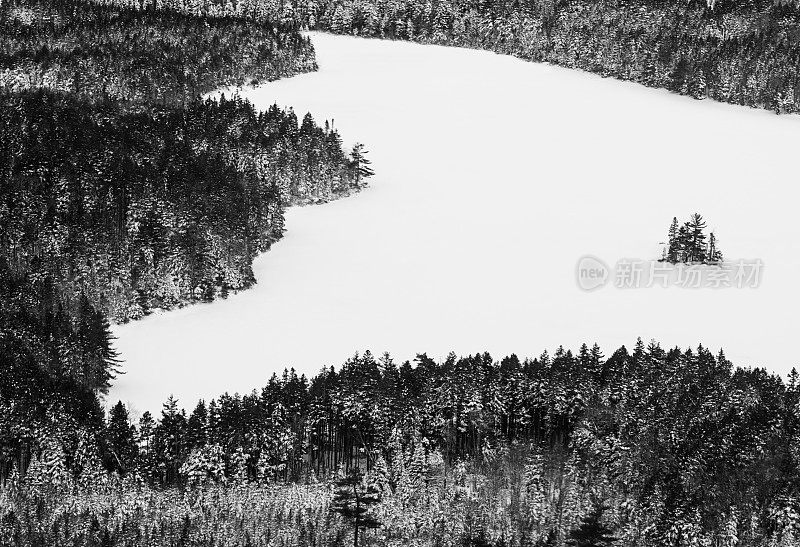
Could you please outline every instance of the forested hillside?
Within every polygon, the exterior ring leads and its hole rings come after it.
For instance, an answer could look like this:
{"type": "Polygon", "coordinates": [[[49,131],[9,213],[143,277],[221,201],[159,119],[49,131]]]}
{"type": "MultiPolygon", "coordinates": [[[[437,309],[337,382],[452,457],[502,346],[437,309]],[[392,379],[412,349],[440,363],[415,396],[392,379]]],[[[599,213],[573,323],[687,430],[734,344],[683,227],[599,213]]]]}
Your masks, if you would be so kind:
{"type": "MultiPolygon", "coordinates": [[[[700,99],[707,98],[784,113],[800,111],[800,6],[792,0],[670,0],[662,3],[649,0],[534,0],[527,2],[500,0],[300,0],[290,3],[244,0],[237,2],[177,0],[157,0],[158,4],[180,12],[248,15],[336,33],[485,49],[534,61],[543,61],[668,90],[700,99]]],[[[119,5],[150,6],[137,0],[102,0],[119,5]]]]}
{"type": "Polygon", "coordinates": [[[281,77],[316,69],[311,44],[291,28],[235,17],[194,16],[166,11],[131,10],[80,2],[14,0],[0,4],[0,407],[7,415],[0,433],[0,460],[27,459],[32,428],[54,416],[83,425],[97,425],[103,418],[98,399],[121,368],[109,332],[109,321],[124,322],[152,312],[224,296],[253,284],[252,259],[282,237],[286,205],[323,202],[360,190],[370,172],[360,146],[351,155],[344,152],[337,131],[275,106],[261,113],[241,99],[200,99],[218,87],[281,77]]]}
{"type": "Polygon", "coordinates": [[[0,8],[0,90],[17,91],[41,88],[78,94],[91,100],[111,98],[129,101],[181,104],[222,87],[282,78],[317,69],[313,48],[309,41],[290,28],[264,21],[258,23],[239,17],[192,16],[166,10],[138,10],[105,6],[82,1],[50,0],[6,0],[0,8]]]}
{"type": "Polygon", "coordinates": [[[485,49],[534,61],[544,61],[669,90],[699,99],[707,98],[781,112],[798,112],[800,108],[800,10],[795,2],[766,0],[684,1],[655,2],[648,0],[535,0],[531,2],[467,0],[425,1],[411,0],[331,0],[326,2],[314,2],[303,10],[315,14],[308,22],[314,27],[342,33],[485,49]]]}
{"type": "Polygon", "coordinates": [[[671,545],[792,546],[799,536],[800,385],[794,372],[787,383],[763,370],[734,368],[721,352],[716,357],[706,349],[669,351],[639,342],[631,352],[622,347],[606,359],[598,347],[582,346],[576,355],[563,349],[523,361],[513,355],[497,361],[486,354],[435,362],[424,355],[399,365],[386,355],[376,360],[369,352],[351,359],[338,369],[324,369],[310,380],[287,371],[260,390],[242,396],[226,394],[184,412],[171,398],[157,419],[146,413],[134,421],[122,403],[114,406],[106,423],[79,431],[55,422],[35,431],[36,455],[24,479],[7,466],[0,525],[0,541],[16,538],[19,545],[53,543],[57,540],[106,545],[352,545],[351,525],[334,510],[332,479],[364,470],[364,489],[370,484],[381,501],[369,504],[369,514],[380,526],[361,534],[368,545],[565,545],[567,540],[603,527],[619,539],[618,545],[657,546],[671,545]]]}

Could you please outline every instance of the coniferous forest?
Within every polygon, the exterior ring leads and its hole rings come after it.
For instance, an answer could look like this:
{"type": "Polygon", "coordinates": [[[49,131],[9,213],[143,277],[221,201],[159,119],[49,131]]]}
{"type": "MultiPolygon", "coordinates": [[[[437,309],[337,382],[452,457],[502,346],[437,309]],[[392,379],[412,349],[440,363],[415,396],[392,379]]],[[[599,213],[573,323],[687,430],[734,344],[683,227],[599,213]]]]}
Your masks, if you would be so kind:
{"type": "MultiPolygon", "coordinates": [[[[546,62],[668,90],[699,99],[707,99],[771,110],[779,114],[800,112],[800,4],[792,0],[669,0],[661,3],[650,0],[537,0],[526,2],[499,0],[300,0],[290,3],[244,0],[238,2],[178,0],[156,0],[156,4],[178,12],[197,13],[238,13],[336,33],[483,49],[538,62],[546,62]]],[[[100,3],[140,7],[151,4],[140,0],[104,0],[100,3]]]]}
{"type": "MultiPolygon", "coordinates": [[[[252,260],[282,237],[287,206],[326,202],[360,190],[373,173],[362,144],[347,152],[333,126],[276,106],[261,112],[242,99],[217,94],[223,88],[278,79],[317,69],[313,48],[300,29],[479,48],[593,72],[693,96],[789,113],[800,109],[798,8],[792,3],[764,1],[535,0],[531,2],[337,0],[282,2],[259,0],[1,0],[0,5],[0,546],[326,546],[330,545],[791,547],[800,544],[800,380],[794,370],[787,381],[760,368],[740,368],[706,348],[667,350],[640,342],[605,355],[596,344],[531,358],[451,355],[440,363],[422,354],[409,363],[367,352],[309,378],[288,370],[257,390],[200,401],[167,400],[159,414],[139,413],[103,397],[122,367],[109,324],[139,319],[152,312],[220,298],[253,285],[252,260]]],[[[682,225],[673,220],[665,261],[718,263],[722,253],[700,214],[682,225]]]]}
{"type": "Polygon", "coordinates": [[[251,265],[255,255],[268,249],[284,232],[283,211],[288,205],[328,201],[360,189],[370,173],[362,146],[347,154],[335,129],[275,106],[262,113],[240,99],[202,98],[217,88],[290,75],[316,69],[312,45],[291,28],[241,18],[186,15],[168,11],[132,10],[81,2],[23,1],[0,4],[0,296],[0,407],[3,413],[1,466],[7,472],[9,458],[28,459],[33,424],[57,416],[78,425],[95,421],[103,414],[99,398],[120,370],[108,323],[134,320],[153,311],[218,298],[253,284],[251,265]]]}
{"type": "Polygon", "coordinates": [[[397,1],[333,0],[329,2],[312,2],[308,10],[314,13],[313,26],[340,33],[485,49],[533,61],[542,61],[668,90],[699,99],[711,98],[719,101],[767,109],[780,113],[800,111],[800,5],[791,0],[673,0],[662,2],[643,0],[538,0],[527,2],[497,0],[397,1]]]}
{"type": "MultiPolygon", "coordinates": [[[[800,455],[800,384],[794,371],[787,382],[761,369],[742,369],[706,349],[668,351],[639,341],[630,352],[624,346],[606,357],[597,346],[582,346],[576,354],[562,349],[523,361],[513,354],[498,361],[485,354],[436,362],[421,354],[414,363],[397,364],[388,356],[356,355],[338,368],[324,368],[311,380],[287,370],[259,390],[243,395],[225,394],[185,410],[170,398],[158,417],[146,412],[135,421],[121,402],[112,407],[106,421],[99,415],[78,424],[56,414],[28,426],[31,461],[19,461],[21,452],[4,445],[4,487],[0,492],[0,542],[21,545],[352,545],[357,516],[361,545],[796,545],[798,537],[798,459],[800,455]]],[[[18,426],[5,412],[4,431],[18,426]]]]}

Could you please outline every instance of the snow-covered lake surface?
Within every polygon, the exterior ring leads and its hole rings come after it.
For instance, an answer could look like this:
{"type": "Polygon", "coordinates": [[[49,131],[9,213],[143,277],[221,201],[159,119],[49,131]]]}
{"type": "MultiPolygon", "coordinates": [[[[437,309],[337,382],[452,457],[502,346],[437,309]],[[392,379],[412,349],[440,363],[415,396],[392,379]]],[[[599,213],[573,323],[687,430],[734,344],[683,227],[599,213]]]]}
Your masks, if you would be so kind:
{"type": "Polygon", "coordinates": [[[498,358],[511,352],[531,357],[561,345],[576,349],[582,341],[599,343],[607,355],[623,343],[630,348],[638,336],[664,345],[722,347],[736,365],[762,366],[785,374],[795,364],[800,278],[797,171],[800,119],[691,99],[591,75],[477,51],[313,34],[320,71],[241,92],[264,110],[272,103],[294,107],[299,116],[310,110],[317,121],[333,118],[346,143],[365,142],[377,172],[368,191],[324,206],[294,208],[287,213],[287,236],[254,264],[258,285],[226,300],[156,315],[114,329],[126,373],[117,380],[108,400],[122,399],[138,410],[156,410],[171,393],[189,408],[199,399],[262,387],[272,373],[292,366],[308,375],[341,362],[357,351],[390,352],[400,361],[423,351],[434,357],[488,351],[498,358]],[[698,210],[715,230],[727,258],[758,258],[764,262],[763,279],[757,289],[616,288],[610,285],[589,293],[577,287],[575,269],[580,256],[593,255],[612,265],[621,258],[657,259],[673,215],[682,221],[698,210]]]}

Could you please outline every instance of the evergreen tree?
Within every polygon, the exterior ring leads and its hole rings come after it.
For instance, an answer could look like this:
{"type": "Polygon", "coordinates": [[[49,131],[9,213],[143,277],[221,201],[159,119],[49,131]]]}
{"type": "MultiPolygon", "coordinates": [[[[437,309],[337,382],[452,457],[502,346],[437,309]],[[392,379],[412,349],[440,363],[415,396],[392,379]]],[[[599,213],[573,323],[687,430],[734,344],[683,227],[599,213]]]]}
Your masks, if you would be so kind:
{"type": "Polygon", "coordinates": [[[73,472],[77,474],[78,484],[85,488],[97,487],[106,483],[108,476],[101,462],[99,450],[95,437],[86,431],[80,431],[78,437],[78,445],[74,455],[72,464],[73,472]]]}
{"type": "Polygon", "coordinates": [[[707,261],[714,263],[719,263],[723,261],[723,256],[721,252],[718,247],[718,242],[713,231],[709,235],[709,240],[707,256],[707,261]]]}
{"type": "Polygon", "coordinates": [[[674,217],[669,229],[668,236],[668,247],[666,259],[668,262],[675,263],[679,261],[680,250],[681,252],[679,237],[679,224],[676,216],[674,217]]]}
{"type": "Polygon", "coordinates": [[[367,152],[362,143],[356,143],[352,149],[350,161],[350,167],[353,174],[354,181],[356,186],[360,186],[362,179],[370,177],[374,175],[374,171],[370,168],[371,162],[366,156],[367,152]]]}
{"type": "Polygon", "coordinates": [[[679,227],[677,240],[678,244],[678,262],[686,262],[690,261],[691,251],[691,241],[689,232],[688,223],[685,223],[679,227]]]}
{"type": "Polygon", "coordinates": [[[605,525],[601,521],[602,516],[605,509],[601,504],[596,503],[592,511],[586,516],[582,518],[580,525],[569,533],[567,539],[566,544],[573,547],[607,547],[615,544],[618,540],[612,535],[612,531],[605,525]]]}
{"type": "Polygon", "coordinates": [[[177,400],[171,395],[163,406],[161,420],[155,429],[154,440],[154,453],[159,463],[159,467],[163,474],[163,480],[165,484],[171,484],[179,477],[179,470],[187,455],[185,450],[186,436],[186,420],[184,411],[178,409],[177,400]]]}
{"type": "Polygon", "coordinates": [[[120,401],[110,409],[106,436],[108,443],[108,448],[112,456],[112,468],[121,474],[124,474],[133,468],[137,455],[138,449],[136,441],[136,428],[130,423],[128,411],[123,403],[120,401]]]}
{"type": "Polygon", "coordinates": [[[331,508],[333,512],[340,515],[353,526],[353,547],[359,547],[359,534],[362,529],[378,528],[380,523],[370,512],[370,508],[380,501],[379,492],[376,487],[365,485],[360,471],[356,469],[336,482],[336,490],[331,508]]]}
{"type": "Polygon", "coordinates": [[[205,446],[208,441],[208,412],[204,401],[200,400],[187,420],[187,447],[191,449],[205,446]]]}
{"type": "Polygon", "coordinates": [[[158,464],[155,452],[155,439],[156,423],[152,415],[149,411],[145,411],[139,419],[137,438],[138,451],[137,466],[140,473],[145,477],[152,480],[157,478],[158,468],[158,464]]]}
{"type": "Polygon", "coordinates": [[[688,251],[686,259],[689,262],[704,262],[706,259],[706,236],[704,232],[706,224],[701,215],[695,212],[686,224],[686,239],[688,243],[688,251]]]}

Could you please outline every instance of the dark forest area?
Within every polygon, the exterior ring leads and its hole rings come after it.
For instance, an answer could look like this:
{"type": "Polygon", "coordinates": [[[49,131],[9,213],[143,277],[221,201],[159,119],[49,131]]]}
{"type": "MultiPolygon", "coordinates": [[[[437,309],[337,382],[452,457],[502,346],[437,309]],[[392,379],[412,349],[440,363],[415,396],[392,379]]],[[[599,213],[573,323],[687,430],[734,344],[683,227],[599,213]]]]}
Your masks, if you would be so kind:
{"type": "Polygon", "coordinates": [[[311,4],[301,11],[313,13],[310,26],[339,33],[484,49],[537,62],[546,62],[664,89],[699,99],[707,99],[794,114],[800,110],[800,11],[796,2],[764,0],[683,1],[654,2],[649,0],[534,0],[527,2],[496,0],[394,1],[335,0],[311,4]]]}
{"type": "Polygon", "coordinates": [[[545,62],[667,90],[700,99],[710,98],[718,101],[771,110],[778,113],[796,113],[800,108],[800,4],[792,0],[670,0],[663,2],[644,0],[300,0],[285,3],[260,0],[224,1],[220,0],[97,0],[101,4],[111,4],[145,11],[157,8],[174,12],[246,17],[260,21],[279,21],[294,28],[306,28],[342,34],[482,49],[537,62],[545,62]]]}
{"type": "Polygon", "coordinates": [[[224,296],[253,285],[252,260],[284,234],[284,208],[290,205],[329,201],[361,189],[369,170],[360,145],[347,155],[336,130],[276,106],[263,113],[239,98],[201,97],[220,87],[290,75],[316,69],[312,46],[294,30],[238,18],[199,17],[165,11],[137,11],[79,2],[4,2],[0,11],[0,76],[0,361],[3,365],[0,394],[11,406],[3,432],[3,458],[27,456],[28,430],[37,419],[62,413],[79,424],[96,422],[102,412],[99,399],[120,369],[108,322],[124,322],[152,312],[224,296]]]}
{"type": "MultiPolygon", "coordinates": [[[[396,362],[367,352],[309,378],[288,370],[249,394],[223,394],[210,401],[166,401],[158,416],[102,400],[117,374],[124,372],[109,324],[228,295],[253,285],[252,259],[283,237],[285,207],[326,202],[359,191],[372,172],[361,144],[348,153],[333,126],[276,106],[264,112],[222,90],[316,70],[313,47],[301,29],[483,49],[592,72],[692,96],[793,114],[800,105],[800,13],[794,3],[765,1],[517,0],[341,0],[278,2],[259,0],[118,0],[114,1],[4,0],[0,6],[0,545],[314,546],[337,545],[536,546],[590,545],[726,547],[794,547],[800,540],[800,380],[794,371],[786,380],[761,368],[736,368],[721,351],[664,349],[654,342],[603,354],[598,346],[545,353],[534,359],[480,355],[396,362]]],[[[698,214],[682,226],[674,219],[664,261],[717,263],[723,256],[698,214]]]]}
{"type": "Polygon", "coordinates": [[[357,355],[337,369],[324,369],[311,380],[287,370],[259,391],[198,402],[188,413],[170,398],[158,417],[146,412],[135,421],[122,403],[115,404],[108,418],[76,430],[57,421],[41,422],[33,432],[40,450],[22,480],[15,464],[6,467],[5,513],[0,513],[0,538],[16,538],[22,544],[50,544],[67,537],[92,545],[347,545],[353,526],[340,516],[348,478],[358,476],[373,528],[361,531],[364,545],[573,545],[570,538],[610,536],[617,545],[793,545],[796,532],[800,447],[800,384],[794,371],[787,383],[761,369],[742,369],[706,349],[668,351],[639,341],[630,352],[624,346],[606,358],[598,347],[582,346],[576,354],[562,348],[525,361],[513,355],[498,361],[486,354],[435,361],[422,354],[412,363],[397,364],[388,356],[357,355]]]}

